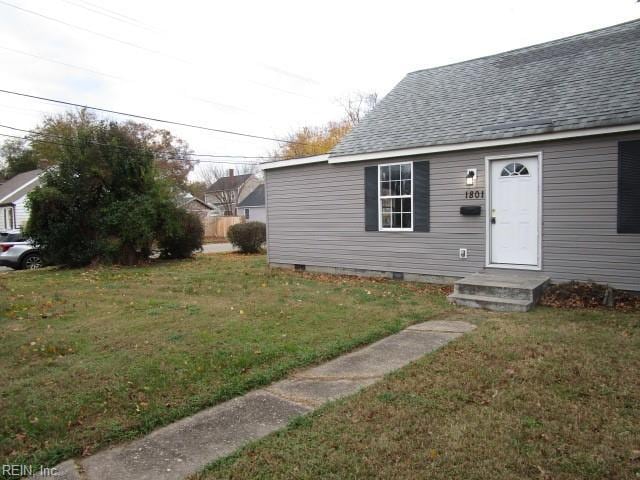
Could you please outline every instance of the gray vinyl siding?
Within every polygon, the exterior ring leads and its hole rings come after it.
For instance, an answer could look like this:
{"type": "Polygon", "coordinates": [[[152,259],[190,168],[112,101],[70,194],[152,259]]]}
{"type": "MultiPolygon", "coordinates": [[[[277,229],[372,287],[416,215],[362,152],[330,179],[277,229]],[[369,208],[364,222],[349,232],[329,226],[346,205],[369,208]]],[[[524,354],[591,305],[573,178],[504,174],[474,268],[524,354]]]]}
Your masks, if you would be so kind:
{"type": "Polygon", "coordinates": [[[321,163],[266,171],[267,192],[268,248],[269,261],[273,263],[295,264],[461,277],[485,268],[485,200],[466,200],[464,178],[467,168],[478,168],[478,180],[475,189],[485,190],[485,156],[515,153],[543,152],[543,191],[542,268],[554,281],[591,280],[630,290],[640,290],[640,234],[617,234],[617,141],[626,139],[640,138],[640,134],[588,138],[374,161],[339,164],[321,163]],[[401,160],[429,160],[431,187],[430,232],[364,232],[364,167],[401,160]],[[482,205],[482,215],[478,217],[462,217],[458,208],[464,205],[482,205]],[[458,248],[468,248],[469,259],[458,259],[458,248]]]}

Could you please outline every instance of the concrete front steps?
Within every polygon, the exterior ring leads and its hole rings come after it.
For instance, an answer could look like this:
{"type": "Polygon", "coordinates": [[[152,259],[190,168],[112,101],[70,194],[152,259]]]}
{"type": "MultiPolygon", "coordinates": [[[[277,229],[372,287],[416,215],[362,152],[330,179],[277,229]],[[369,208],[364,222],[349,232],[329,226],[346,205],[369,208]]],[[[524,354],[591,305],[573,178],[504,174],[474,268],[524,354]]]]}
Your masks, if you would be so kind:
{"type": "Polygon", "coordinates": [[[449,301],[457,305],[503,312],[527,312],[536,305],[550,280],[548,276],[539,272],[515,270],[484,270],[454,282],[454,292],[448,297],[449,301]]]}

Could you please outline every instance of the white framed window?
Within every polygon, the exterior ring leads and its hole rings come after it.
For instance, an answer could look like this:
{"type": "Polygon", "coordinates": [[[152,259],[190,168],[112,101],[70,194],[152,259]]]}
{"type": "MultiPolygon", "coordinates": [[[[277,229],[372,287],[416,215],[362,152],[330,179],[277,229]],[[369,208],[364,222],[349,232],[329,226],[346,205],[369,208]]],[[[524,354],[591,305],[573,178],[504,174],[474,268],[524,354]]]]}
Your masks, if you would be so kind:
{"type": "Polygon", "coordinates": [[[379,231],[413,231],[413,162],[403,162],[399,163],[378,165],[379,231]]]}
{"type": "Polygon", "coordinates": [[[4,230],[10,230],[14,228],[14,221],[13,223],[14,218],[13,207],[6,207],[2,209],[2,214],[0,217],[0,223],[3,223],[0,226],[4,230]]]}
{"type": "Polygon", "coordinates": [[[244,212],[245,219],[249,219],[250,217],[250,209],[245,207],[244,212]]]}

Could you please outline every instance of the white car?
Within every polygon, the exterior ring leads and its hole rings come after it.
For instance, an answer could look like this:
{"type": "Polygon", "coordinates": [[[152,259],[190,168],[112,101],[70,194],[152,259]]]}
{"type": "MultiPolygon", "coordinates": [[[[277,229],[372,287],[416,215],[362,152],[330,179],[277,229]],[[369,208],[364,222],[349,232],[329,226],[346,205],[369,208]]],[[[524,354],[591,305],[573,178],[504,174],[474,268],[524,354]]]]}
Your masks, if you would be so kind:
{"type": "Polygon", "coordinates": [[[12,230],[4,232],[0,232],[0,266],[9,267],[15,269],[36,269],[41,268],[43,263],[40,251],[33,243],[23,236],[20,230],[12,230]]]}

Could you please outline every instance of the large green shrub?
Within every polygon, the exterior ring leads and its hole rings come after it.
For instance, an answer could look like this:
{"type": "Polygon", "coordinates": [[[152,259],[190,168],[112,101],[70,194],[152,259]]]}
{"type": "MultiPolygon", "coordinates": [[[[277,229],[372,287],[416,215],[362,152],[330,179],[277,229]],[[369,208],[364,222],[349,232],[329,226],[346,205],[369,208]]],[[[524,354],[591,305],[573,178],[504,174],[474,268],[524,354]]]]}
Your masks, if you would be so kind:
{"type": "Polygon", "coordinates": [[[239,248],[242,253],[255,253],[259,252],[266,240],[266,226],[264,223],[256,221],[232,225],[229,229],[227,235],[228,240],[235,246],[239,248]]]}
{"type": "Polygon", "coordinates": [[[53,264],[82,265],[97,262],[133,264],[148,257],[157,241],[168,257],[184,257],[201,247],[201,235],[185,232],[184,228],[194,229],[187,212],[175,206],[170,186],[157,171],[154,165],[154,156],[145,141],[135,136],[126,128],[114,122],[92,121],[78,126],[61,145],[57,163],[44,174],[40,186],[29,194],[28,201],[31,213],[25,232],[40,246],[45,260],[53,264]]]}
{"type": "Polygon", "coordinates": [[[202,248],[202,244],[204,235],[204,229],[200,218],[195,214],[176,207],[174,213],[167,209],[167,217],[159,239],[159,246],[162,258],[187,258],[192,256],[193,252],[202,248]]]}

